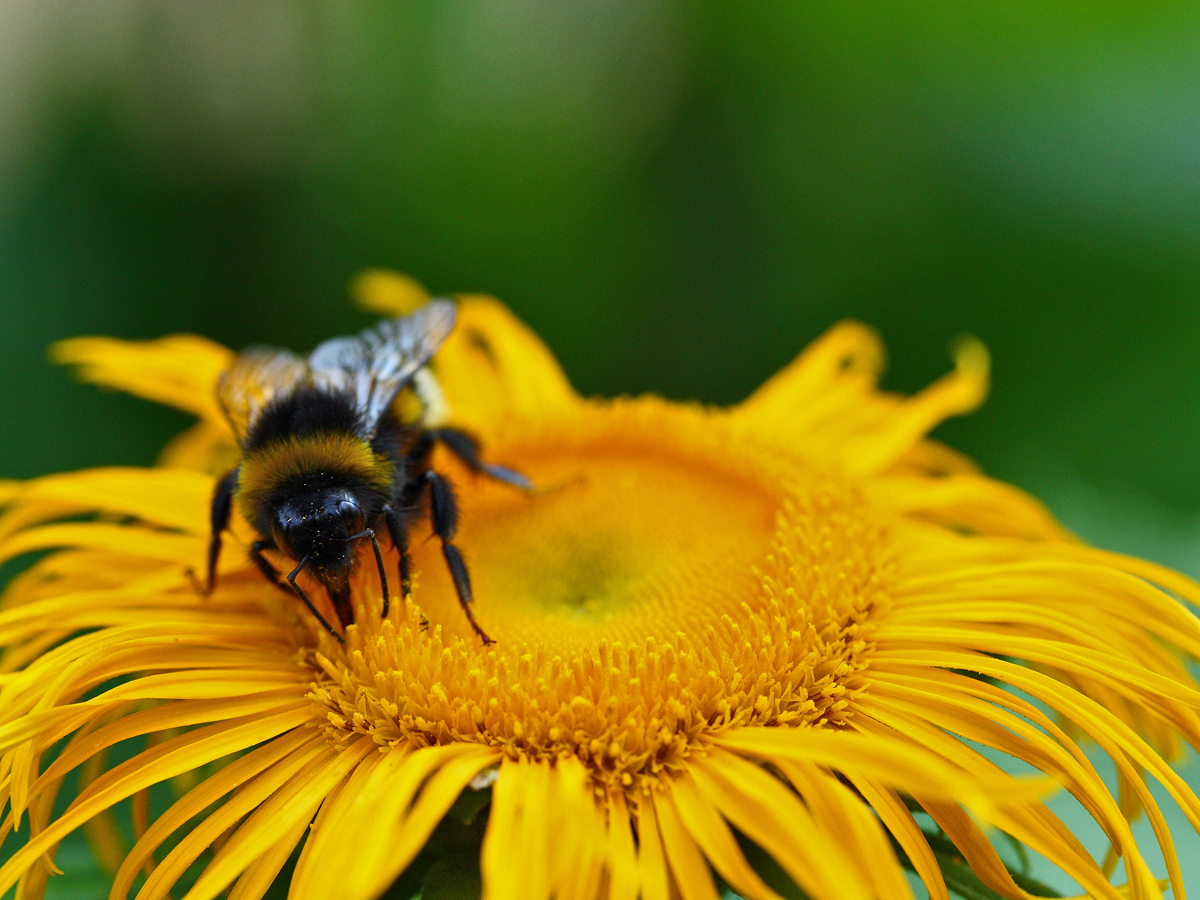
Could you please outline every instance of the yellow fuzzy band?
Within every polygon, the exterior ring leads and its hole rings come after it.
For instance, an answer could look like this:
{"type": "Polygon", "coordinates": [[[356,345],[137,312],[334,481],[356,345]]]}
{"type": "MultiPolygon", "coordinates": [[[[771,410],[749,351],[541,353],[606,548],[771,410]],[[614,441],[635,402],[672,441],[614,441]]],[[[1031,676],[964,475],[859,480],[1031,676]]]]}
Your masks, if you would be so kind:
{"type": "Polygon", "coordinates": [[[302,437],[290,436],[270,443],[246,454],[241,463],[236,501],[239,510],[247,520],[253,520],[254,512],[269,493],[289,479],[322,473],[344,473],[364,480],[381,492],[390,493],[394,484],[395,470],[393,462],[385,456],[375,453],[367,442],[353,435],[333,432],[327,432],[302,437]]]}

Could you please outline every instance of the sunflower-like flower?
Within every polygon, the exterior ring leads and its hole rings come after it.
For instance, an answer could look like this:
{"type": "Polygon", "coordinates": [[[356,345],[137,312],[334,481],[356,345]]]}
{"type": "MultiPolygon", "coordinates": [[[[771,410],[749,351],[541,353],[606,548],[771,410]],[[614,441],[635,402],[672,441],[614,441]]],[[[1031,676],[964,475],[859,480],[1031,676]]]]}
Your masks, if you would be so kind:
{"type": "MultiPolygon", "coordinates": [[[[1200,600],[1200,586],[1166,568],[1082,545],[1026,494],[983,476],[969,460],[924,436],[943,418],[976,408],[987,390],[987,355],[976,342],[959,345],[955,371],[912,398],[877,391],[883,353],[873,332],[853,322],[836,326],[742,404],[723,410],[650,398],[580,399],[542,343],[495,300],[462,297],[457,329],[432,362],[454,424],[479,437],[487,460],[520,469],[539,487],[531,496],[474,476],[448,455],[435,463],[455,484],[462,509],[458,540],[474,577],[477,617],[497,643],[483,647],[468,625],[435,545],[414,534],[414,590],[383,619],[374,564],[360,565],[353,579],[357,619],[339,644],[247,560],[253,530],[235,519],[215,594],[200,596],[188,575],[204,560],[214,477],[236,463],[237,450],[213,392],[233,354],[201,338],[178,336],[147,343],[77,338],[56,351],[88,379],[178,407],[200,417],[152,469],[100,469],[1,485],[0,559],[51,549],[11,582],[0,618],[0,792],[8,805],[3,832],[23,827],[28,839],[0,868],[0,893],[19,881],[18,898],[40,897],[63,836],[83,826],[114,873],[111,897],[165,898],[188,871],[186,898],[258,898],[291,866],[291,898],[375,898],[428,865],[439,822],[470,821],[486,898],[715,899],[722,883],[755,900],[798,889],[814,900],[912,897],[907,870],[943,899],[952,865],[1004,898],[1030,897],[987,835],[1000,830],[1057,865],[1094,898],[1162,896],[1128,822],[1142,812],[1154,827],[1172,889],[1183,896],[1175,848],[1147,779],[1156,779],[1199,826],[1200,801],[1165,761],[1200,739],[1200,696],[1180,657],[1200,655],[1200,625],[1180,600],[1200,600]],[[1112,850],[1097,861],[1041,800],[1053,784],[1069,790],[1104,831],[1112,850]],[[1115,797],[1076,740],[1088,735],[1115,764],[1120,786],[1115,797]],[[125,850],[110,810],[131,797],[134,844],[125,850]],[[178,799],[151,816],[150,787],[170,780],[178,799]],[[1021,761],[1036,777],[1015,777],[996,765],[998,755],[1021,761]],[[134,738],[141,749],[110,766],[107,751],[134,738]],[[76,771],[77,795],[57,812],[56,796],[76,771]],[[1126,885],[1109,883],[1123,860],[1126,885]]],[[[361,282],[368,306],[397,315],[413,305],[403,280],[378,273],[361,282]]]]}

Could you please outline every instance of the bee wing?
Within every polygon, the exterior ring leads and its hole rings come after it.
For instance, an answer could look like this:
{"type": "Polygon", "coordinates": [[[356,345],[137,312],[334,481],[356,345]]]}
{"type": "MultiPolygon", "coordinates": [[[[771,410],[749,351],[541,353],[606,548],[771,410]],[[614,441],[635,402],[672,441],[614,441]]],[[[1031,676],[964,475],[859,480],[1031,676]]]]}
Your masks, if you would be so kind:
{"type": "Polygon", "coordinates": [[[456,315],[455,303],[447,300],[434,300],[407,316],[385,320],[353,337],[334,338],[323,343],[314,350],[308,361],[314,387],[333,392],[347,391],[354,397],[361,418],[364,437],[373,438],[377,425],[400,391],[431,358],[453,329],[456,315]]]}
{"type": "Polygon", "coordinates": [[[217,398],[230,423],[239,442],[244,441],[262,409],[277,397],[286,395],[309,380],[310,371],[307,362],[287,350],[269,347],[252,347],[243,352],[219,378],[217,384],[217,398]]]}

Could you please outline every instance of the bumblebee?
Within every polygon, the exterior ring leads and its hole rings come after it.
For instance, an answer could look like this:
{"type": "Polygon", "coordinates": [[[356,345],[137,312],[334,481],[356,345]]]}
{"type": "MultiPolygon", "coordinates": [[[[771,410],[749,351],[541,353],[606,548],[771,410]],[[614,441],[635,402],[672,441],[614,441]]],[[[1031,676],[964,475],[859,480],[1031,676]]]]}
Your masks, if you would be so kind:
{"type": "Polygon", "coordinates": [[[470,573],[456,544],[457,505],[449,480],[429,467],[434,445],[443,444],[471,470],[528,491],[533,486],[520,472],[481,461],[475,439],[460,430],[434,426],[441,398],[427,364],[454,328],[456,307],[450,300],[432,300],[411,315],[384,320],[356,337],[338,337],[320,344],[306,360],[279,348],[254,347],[244,351],[218,380],[217,397],[237,437],[242,455],[238,465],[218,482],[213,495],[206,593],[214,588],[223,535],[234,507],[259,534],[249,554],[268,581],[296,595],[326,630],[340,642],[341,635],[316,608],[296,577],[306,570],[325,587],[342,628],[354,621],[349,588],[360,540],[371,542],[382,590],[382,616],[388,613],[389,589],[378,535],[385,530],[399,554],[399,578],[404,593],[410,590],[409,528],[427,511],[464,612],[483,644],[493,643],[473,617],[470,573]],[[409,387],[422,410],[415,420],[401,415],[396,398],[409,387]],[[285,577],[263,553],[276,550],[296,563],[285,577]]]}

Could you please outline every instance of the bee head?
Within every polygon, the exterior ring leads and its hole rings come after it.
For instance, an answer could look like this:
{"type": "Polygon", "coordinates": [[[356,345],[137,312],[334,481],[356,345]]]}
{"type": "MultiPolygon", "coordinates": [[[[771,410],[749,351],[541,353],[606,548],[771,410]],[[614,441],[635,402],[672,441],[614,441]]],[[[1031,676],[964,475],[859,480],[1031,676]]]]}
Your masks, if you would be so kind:
{"type": "Polygon", "coordinates": [[[311,555],[319,567],[348,568],[354,552],[351,539],[362,534],[366,527],[365,515],[360,504],[350,492],[345,490],[324,490],[281,504],[275,511],[271,532],[274,541],[279,549],[296,559],[311,555]]]}

